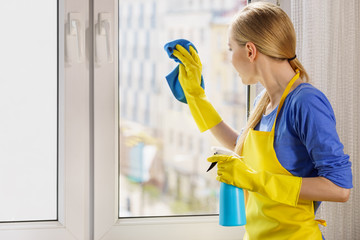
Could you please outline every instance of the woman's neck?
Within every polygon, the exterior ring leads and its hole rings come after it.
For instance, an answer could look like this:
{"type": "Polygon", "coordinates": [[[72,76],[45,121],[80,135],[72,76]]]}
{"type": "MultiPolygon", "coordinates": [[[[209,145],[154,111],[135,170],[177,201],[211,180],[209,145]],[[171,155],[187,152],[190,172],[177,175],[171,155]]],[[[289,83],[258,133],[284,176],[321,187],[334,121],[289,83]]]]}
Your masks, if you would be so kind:
{"type": "MultiPolygon", "coordinates": [[[[295,72],[287,61],[280,61],[272,59],[268,57],[262,62],[261,68],[258,68],[258,77],[259,81],[266,89],[268,93],[270,98],[270,102],[266,110],[265,114],[271,113],[279,104],[282,95],[284,91],[288,84],[295,75],[295,72]]],[[[297,87],[302,81],[298,79],[294,84],[290,90],[291,91],[297,87]]]]}

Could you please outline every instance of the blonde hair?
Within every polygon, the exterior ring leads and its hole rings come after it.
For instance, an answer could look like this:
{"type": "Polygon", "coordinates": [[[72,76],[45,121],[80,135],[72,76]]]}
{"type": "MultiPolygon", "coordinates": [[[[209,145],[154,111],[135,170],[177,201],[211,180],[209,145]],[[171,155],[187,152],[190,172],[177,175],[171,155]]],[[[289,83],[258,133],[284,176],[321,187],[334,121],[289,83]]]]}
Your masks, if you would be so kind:
{"type": "MultiPolygon", "coordinates": [[[[273,4],[265,2],[254,2],[256,3],[251,3],[241,10],[235,17],[230,27],[232,33],[231,35],[233,39],[238,45],[243,46],[248,42],[253,42],[260,53],[279,60],[287,60],[294,57],[296,53],[296,34],[292,22],[286,13],[279,7],[273,4]]],[[[252,112],[244,129],[235,147],[235,153],[241,154],[243,145],[250,128],[255,128],[270,102],[269,94],[265,92],[258,102],[255,108],[252,112]]],[[[299,60],[296,58],[288,62],[294,70],[299,69],[300,73],[300,77],[303,81],[308,82],[309,78],[307,73],[299,60]]]]}

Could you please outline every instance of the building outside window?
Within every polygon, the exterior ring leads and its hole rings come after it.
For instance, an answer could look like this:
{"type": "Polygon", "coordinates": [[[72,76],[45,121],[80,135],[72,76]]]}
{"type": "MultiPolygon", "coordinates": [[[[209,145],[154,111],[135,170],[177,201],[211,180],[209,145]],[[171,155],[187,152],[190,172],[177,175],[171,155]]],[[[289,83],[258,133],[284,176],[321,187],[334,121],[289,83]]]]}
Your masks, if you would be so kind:
{"type": "Polygon", "coordinates": [[[240,78],[234,79],[234,70],[229,59],[226,58],[228,49],[227,40],[228,22],[239,9],[246,5],[246,1],[227,0],[225,4],[214,4],[214,1],[204,0],[193,6],[185,2],[178,10],[172,7],[179,2],[173,0],[141,1],[121,0],[119,9],[129,9],[128,14],[120,15],[119,39],[126,39],[127,34],[135,36],[131,49],[121,45],[131,43],[125,41],[120,42],[119,50],[126,48],[127,54],[119,54],[122,66],[128,65],[130,73],[119,71],[119,104],[120,108],[131,109],[133,114],[127,115],[120,109],[120,139],[119,143],[120,179],[119,217],[170,216],[218,214],[218,199],[219,183],[215,179],[216,171],[207,173],[208,164],[206,158],[212,154],[211,146],[220,145],[208,132],[200,133],[195,124],[186,105],[177,101],[172,95],[165,78],[178,64],[169,59],[163,47],[167,42],[180,38],[188,39],[196,46],[203,64],[203,74],[205,81],[205,91],[210,100],[223,118],[235,127],[243,127],[246,119],[246,92],[240,78]],[[140,36],[144,36],[145,45],[141,46],[140,36]],[[141,72],[145,69],[151,69],[150,74],[141,72]],[[218,88],[219,80],[222,87],[218,88]],[[141,24],[131,24],[137,21],[141,24]],[[233,82],[238,80],[239,84],[233,82]]]}

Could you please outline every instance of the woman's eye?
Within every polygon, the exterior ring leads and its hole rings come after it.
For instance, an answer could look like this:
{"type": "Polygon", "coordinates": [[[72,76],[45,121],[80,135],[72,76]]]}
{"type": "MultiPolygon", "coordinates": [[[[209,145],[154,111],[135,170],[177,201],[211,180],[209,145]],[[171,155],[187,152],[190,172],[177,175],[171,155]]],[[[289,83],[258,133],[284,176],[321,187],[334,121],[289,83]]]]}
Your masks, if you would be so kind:
{"type": "Polygon", "coordinates": [[[228,49],[231,53],[232,49],[231,48],[228,49]]]}

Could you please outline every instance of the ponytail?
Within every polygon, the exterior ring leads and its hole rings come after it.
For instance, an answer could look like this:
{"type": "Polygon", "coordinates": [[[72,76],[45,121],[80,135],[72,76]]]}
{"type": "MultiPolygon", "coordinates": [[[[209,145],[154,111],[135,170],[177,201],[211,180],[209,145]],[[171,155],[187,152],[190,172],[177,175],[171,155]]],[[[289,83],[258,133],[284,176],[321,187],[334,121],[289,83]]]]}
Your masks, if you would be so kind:
{"type": "MultiPolygon", "coordinates": [[[[243,46],[248,42],[254,43],[257,48],[261,53],[278,60],[287,60],[295,72],[297,68],[300,72],[300,78],[305,82],[309,82],[309,77],[301,62],[295,57],[296,51],[296,37],[295,30],[291,21],[287,14],[279,7],[273,4],[265,2],[256,2],[248,4],[248,5],[236,15],[231,25],[232,36],[239,46],[243,46]]],[[[251,113],[247,123],[236,144],[235,151],[238,155],[241,155],[244,142],[249,130],[255,128],[261,119],[270,101],[269,94],[265,92],[251,113]]]]}

